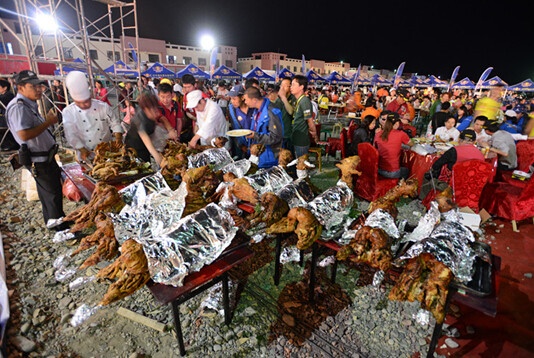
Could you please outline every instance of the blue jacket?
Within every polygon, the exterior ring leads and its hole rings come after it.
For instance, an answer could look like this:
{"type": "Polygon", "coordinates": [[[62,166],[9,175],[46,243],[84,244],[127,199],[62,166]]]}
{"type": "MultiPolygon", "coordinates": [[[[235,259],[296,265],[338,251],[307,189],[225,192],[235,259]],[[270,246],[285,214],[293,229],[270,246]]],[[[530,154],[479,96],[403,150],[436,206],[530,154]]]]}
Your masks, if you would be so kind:
{"type": "Polygon", "coordinates": [[[250,129],[255,132],[254,138],[252,139],[251,144],[256,144],[256,143],[265,145],[265,150],[260,156],[258,166],[260,168],[267,168],[278,165],[278,155],[282,144],[283,136],[283,127],[281,118],[282,114],[280,110],[272,105],[268,98],[264,98],[261,108],[254,111],[253,119],[250,129]]]}

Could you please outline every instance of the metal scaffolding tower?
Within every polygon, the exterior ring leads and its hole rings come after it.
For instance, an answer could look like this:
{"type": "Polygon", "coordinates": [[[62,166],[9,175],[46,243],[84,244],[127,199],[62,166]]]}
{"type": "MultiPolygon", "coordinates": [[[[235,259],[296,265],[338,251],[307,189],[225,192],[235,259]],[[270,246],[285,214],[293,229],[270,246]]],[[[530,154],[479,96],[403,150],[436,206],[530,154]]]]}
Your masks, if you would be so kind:
{"type": "MultiPolygon", "coordinates": [[[[112,62],[122,59],[126,63],[131,62],[129,58],[133,50],[138,53],[139,45],[139,36],[137,24],[137,11],[136,0],[119,1],[115,0],[14,0],[23,38],[16,36],[24,49],[31,70],[39,74],[38,62],[56,64],[61,78],[65,74],[64,67],[70,67],[87,73],[92,88],[94,88],[95,75],[102,76],[108,80],[114,89],[116,94],[121,93],[117,83],[123,79],[118,72],[108,73],[103,70],[96,59],[102,50],[95,46],[96,43],[109,42],[112,47],[112,62]],[[86,17],[84,7],[96,2],[107,5],[107,12],[95,20],[86,17]],[[53,31],[47,32],[46,27],[39,23],[44,17],[56,22],[57,28],[53,31]],[[74,52],[80,54],[81,63],[72,62],[74,52]],[[121,34],[118,39],[115,34],[121,34]],[[134,39],[128,42],[127,38],[134,39]]],[[[141,69],[139,56],[137,56],[136,72],[141,76],[141,69]]],[[[63,81],[66,105],[69,101],[67,89],[63,81]]],[[[58,77],[39,75],[43,78],[51,80],[58,77]]],[[[41,102],[41,109],[43,113],[48,106],[41,102]]],[[[116,110],[120,118],[120,103],[117,103],[116,110]]],[[[107,58],[109,53],[101,53],[102,58],[107,58]]],[[[57,103],[51,103],[58,110],[57,103]]]]}
{"type": "MultiPolygon", "coordinates": [[[[57,64],[61,74],[65,65],[73,66],[71,61],[73,48],[82,54],[83,64],[75,66],[86,71],[92,80],[95,74],[107,76],[94,58],[99,49],[92,46],[91,39],[95,37],[111,42],[113,49],[113,60],[126,59],[130,51],[138,51],[139,43],[139,37],[137,23],[137,15],[136,0],[119,1],[110,0],[14,0],[21,26],[24,44],[31,69],[38,73],[37,62],[47,62],[57,64]],[[84,4],[95,2],[107,5],[107,13],[95,20],[88,19],[85,15],[84,4]],[[56,31],[48,33],[38,23],[40,15],[48,16],[59,25],[56,31]],[[135,45],[130,45],[126,40],[126,36],[135,38],[135,45]],[[114,35],[119,27],[121,36],[118,40],[114,35]],[[38,33],[37,37],[32,36],[33,33],[38,33]]],[[[139,58],[136,68],[140,71],[139,58]]],[[[108,56],[104,52],[102,56],[108,56]]]]}

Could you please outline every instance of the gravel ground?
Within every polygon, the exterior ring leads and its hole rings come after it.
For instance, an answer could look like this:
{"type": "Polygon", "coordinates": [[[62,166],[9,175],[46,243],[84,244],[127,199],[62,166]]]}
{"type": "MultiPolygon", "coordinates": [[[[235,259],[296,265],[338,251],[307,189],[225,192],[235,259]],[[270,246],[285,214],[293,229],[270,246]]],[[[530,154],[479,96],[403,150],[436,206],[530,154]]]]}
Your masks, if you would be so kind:
{"type": "MultiPolygon", "coordinates": [[[[0,225],[6,258],[11,317],[6,334],[6,357],[179,357],[179,352],[169,308],[156,303],[148,289],[143,288],[124,300],[100,310],[80,326],[72,327],[69,320],[81,304],[96,305],[107,289],[107,284],[93,282],[71,291],[67,284],[55,281],[53,263],[55,259],[75,246],[76,242],[52,243],[52,234],[42,224],[41,208],[39,201],[27,202],[25,193],[20,190],[20,172],[13,173],[4,155],[0,159],[0,174],[3,179],[0,183],[0,225]],[[120,306],[164,324],[166,328],[163,333],[116,314],[120,306]]],[[[215,310],[204,307],[209,291],[181,305],[182,323],[188,356],[233,357],[410,357],[418,352],[426,356],[434,319],[427,325],[418,324],[412,317],[419,311],[419,303],[387,301],[389,287],[357,286],[358,273],[339,265],[338,281],[353,302],[334,317],[327,317],[300,348],[283,336],[273,337],[270,333],[270,326],[277,318],[276,299],[286,283],[300,280],[304,270],[296,263],[285,264],[281,285],[274,286],[272,276],[274,267],[271,262],[251,275],[236,307],[232,324],[225,326],[223,317],[215,310]]],[[[76,277],[90,276],[108,263],[101,263],[98,267],[78,272],[76,277]]],[[[69,212],[81,204],[65,201],[65,212],[69,212]]],[[[80,265],[90,252],[77,258],[76,264],[80,265]]]]}

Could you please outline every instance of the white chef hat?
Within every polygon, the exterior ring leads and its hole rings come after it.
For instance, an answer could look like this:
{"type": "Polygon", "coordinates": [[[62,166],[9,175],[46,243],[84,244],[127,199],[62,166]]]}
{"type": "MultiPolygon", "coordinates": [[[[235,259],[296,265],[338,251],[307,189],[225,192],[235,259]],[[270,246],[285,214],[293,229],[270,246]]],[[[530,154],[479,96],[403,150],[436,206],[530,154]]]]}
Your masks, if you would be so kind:
{"type": "Polygon", "coordinates": [[[85,101],[91,97],[89,86],[86,76],[83,72],[77,71],[71,71],[67,76],[65,82],[68,90],[73,100],[78,101],[85,101]]]}

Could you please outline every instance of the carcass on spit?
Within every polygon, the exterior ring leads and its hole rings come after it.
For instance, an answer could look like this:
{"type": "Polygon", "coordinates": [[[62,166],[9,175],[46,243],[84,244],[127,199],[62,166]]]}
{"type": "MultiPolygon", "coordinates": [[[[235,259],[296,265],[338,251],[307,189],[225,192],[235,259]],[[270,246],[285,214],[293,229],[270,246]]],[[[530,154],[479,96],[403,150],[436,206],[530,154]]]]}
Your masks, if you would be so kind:
{"type": "Polygon", "coordinates": [[[279,164],[282,168],[286,169],[289,163],[292,162],[293,158],[291,151],[290,151],[286,149],[280,149],[279,153],[279,157],[278,160],[279,164]]]}
{"type": "Polygon", "coordinates": [[[98,305],[107,305],[123,298],[131,294],[146,284],[150,278],[147,260],[141,245],[132,239],[129,239],[121,245],[121,255],[110,265],[102,269],[98,272],[97,277],[101,279],[117,279],[109,288],[107,292],[98,305]]]}
{"type": "Polygon", "coordinates": [[[255,205],[259,202],[260,198],[258,192],[254,189],[246,178],[237,178],[234,173],[228,172],[223,175],[223,180],[228,183],[233,183],[233,185],[229,187],[230,194],[235,196],[238,200],[250,203],[250,204],[255,205]]]}
{"type": "Polygon", "coordinates": [[[353,156],[342,159],[340,163],[335,164],[341,171],[341,180],[347,184],[351,190],[353,187],[353,175],[359,175],[363,174],[359,171],[357,169],[360,162],[361,161],[359,156],[353,156]]]}
{"type": "Polygon", "coordinates": [[[451,210],[456,207],[456,205],[453,199],[453,192],[451,187],[450,186],[436,195],[435,200],[438,204],[438,208],[441,213],[447,212],[451,210]]]}
{"type": "Polygon", "coordinates": [[[283,233],[295,232],[298,238],[297,247],[298,249],[303,250],[308,249],[320,236],[322,232],[322,226],[312,213],[308,210],[302,207],[296,207],[291,209],[286,217],[269,227],[266,231],[268,234],[283,233]]]}
{"type": "Polygon", "coordinates": [[[87,204],[73,211],[64,218],[64,222],[73,221],[76,223],[71,227],[70,232],[74,233],[90,227],[95,224],[94,219],[99,212],[119,212],[125,204],[122,200],[116,188],[103,182],[98,182],[95,187],[90,200],[87,204]]]}
{"type": "Polygon", "coordinates": [[[389,238],[385,231],[379,228],[374,228],[367,226],[365,226],[359,229],[349,244],[341,248],[335,257],[340,260],[345,260],[349,258],[354,262],[361,263],[365,263],[375,268],[385,271],[390,267],[393,256],[391,252],[389,238]]]}
{"type": "Polygon", "coordinates": [[[401,180],[398,185],[388,191],[385,195],[374,201],[370,203],[368,211],[369,214],[378,209],[382,209],[390,213],[393,218],[396,218],[398,212],[395,205],[400,199],[402,197],[415,197],[417,193],[418,184],[417,179],[410,179],[407,181],[401,180]]]}
{"type": "Polygon", "coordinates": [[[423,253],[417,257],[409,259],[399,279],[388,295],[390,300],[400,300],[417,301],[421,302],[421,306],[431,312],[438,323],[442,323],[445,317],[445,305],[448,292],[448,287],[453,277],[453,273],[447,266],[440,262],[430,253],[423,253]]]}
{"type": "Polygon", "coordinates": [[[267,226],[271,226],[273,223],[277,222],[288,213],[289,209],[287,202],[280,198],[272,192],[266,192],[261,197],[261,208],[249,216],[248,219],[253,227],[254,226],[264,222],[267,226]]]}
{"type": "Polygon", "coordinates": [[[198,168],[194,168],[187,170],[183,177],[183,181],[186,183],[187,191],[187,195],[185,200],[186,204],[183,215],[185,216],[197,211],[210,203],[212,197],[221,181],[221,179],[218,173],[214,173],[208,166],[203,166],[198,168]]]}
{"type": "Polygon", "coordinates": [[[102,260],[111,260],[117,256],[119,244],[115,236],[113,224],[110,218],[104,213],[100,212],[95,219],[97,229],[94,233],[83,238],[82,239],[77,249],[70,255],[73,256],[84,250],[86,250],[93,246],[98,245],[94,253],[86,259],[84,263],[80,267],[80,269],[95,265],[102,260]]]}

